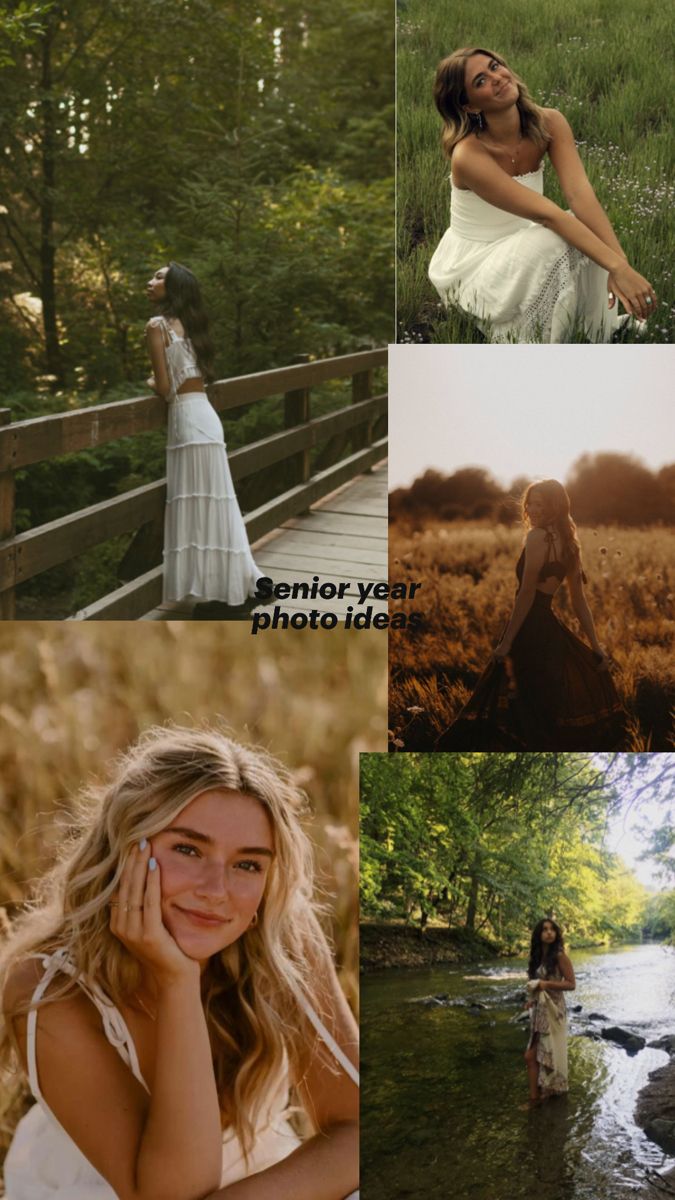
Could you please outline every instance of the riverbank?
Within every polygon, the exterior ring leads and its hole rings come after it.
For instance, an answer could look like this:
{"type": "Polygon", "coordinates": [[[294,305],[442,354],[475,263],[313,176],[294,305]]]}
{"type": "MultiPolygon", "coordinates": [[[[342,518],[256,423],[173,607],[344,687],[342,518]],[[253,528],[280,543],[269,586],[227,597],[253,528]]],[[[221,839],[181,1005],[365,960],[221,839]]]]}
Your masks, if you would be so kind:
{"type": "Polygon", "coordinates": [[[421,967],[447,963],[470,964],[506,953],[493,942],[476,934],[469,934],[462,930],[434,927],[429,927],[424,931],[417,927],[401,923],[368,921],[360,925],[360,964],[362,972],[397,967],[421,967]]]}
{"type": "MultiPolygon", "coordinates": [[[[444,963],[473,964],[488,958],[511,957],[518,954],[527,955],[527,947],[523,946],[519,951],[512,946],[506,947],[476,933],[471,934],[462,929],[434,926],[429,926],[425,929],[399,921],[383,921],[365,920],[360,924],[360,966],[362,972],[391,968],[416,968],[444,963]]],[[[574,943],[573,949],[610,949],[610,944],[588,939],[574,943]]],[[[628,945],[619,941],[616,945],[628,945]]]]}

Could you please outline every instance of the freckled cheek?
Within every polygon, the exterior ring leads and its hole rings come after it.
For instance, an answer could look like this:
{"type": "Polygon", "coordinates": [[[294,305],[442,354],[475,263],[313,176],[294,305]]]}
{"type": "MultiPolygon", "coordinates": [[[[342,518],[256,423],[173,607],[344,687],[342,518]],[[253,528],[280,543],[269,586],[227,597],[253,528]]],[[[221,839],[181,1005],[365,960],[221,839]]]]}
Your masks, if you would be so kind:
{"type": "Polygon", "coordinates": [[[160,870],[161,889],[163,901],[171,900],[171,898],[191,889],[194,879],[194,867],[187,857],[182,857],[156,849],[155,854],[160,870]]]}

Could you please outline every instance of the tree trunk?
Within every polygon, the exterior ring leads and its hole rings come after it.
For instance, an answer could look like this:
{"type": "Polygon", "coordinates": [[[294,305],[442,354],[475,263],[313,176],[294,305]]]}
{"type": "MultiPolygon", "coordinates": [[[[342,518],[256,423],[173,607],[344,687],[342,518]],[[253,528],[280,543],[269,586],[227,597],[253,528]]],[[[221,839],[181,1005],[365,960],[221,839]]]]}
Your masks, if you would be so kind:
{"type": "Polygon", "coordinates": [[[477,869],[470,874],[470,890],[465,922],[465,929],[472,934],[475,930],[475,926],[478,904],[479,882],[479,877],[477,869]]]}
{"type": "Polygon", "coordinates": [[[41,292],[46,359],[48,372],[56,377],[58,384],[63,383],[63,367],[58,337],[55,270],[55,234],[54,227],[56,164],[56,150],[55,107],[52,89],[52,58],[53,24],[51,19],[46,26],[42,39],[41,104],[42,128],[42,189],[40,210],[40,262],[41,292]]]}

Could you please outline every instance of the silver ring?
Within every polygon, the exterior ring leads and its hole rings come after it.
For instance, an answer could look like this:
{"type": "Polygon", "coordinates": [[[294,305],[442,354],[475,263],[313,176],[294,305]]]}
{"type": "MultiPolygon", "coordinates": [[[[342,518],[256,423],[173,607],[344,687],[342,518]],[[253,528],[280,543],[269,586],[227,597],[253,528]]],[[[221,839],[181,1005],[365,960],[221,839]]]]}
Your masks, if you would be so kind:
{"type": "Polygon", "coordinates": [[[653,303],[653,300],[651,296],[647,296],[646,299],[646,303],[650,305],[653,303]]]}
{"type": "Polygon", "coordinates": [[[608,292],[609,299],[614,300],[615,298],[615,294],[611,291],[608,292]]]}

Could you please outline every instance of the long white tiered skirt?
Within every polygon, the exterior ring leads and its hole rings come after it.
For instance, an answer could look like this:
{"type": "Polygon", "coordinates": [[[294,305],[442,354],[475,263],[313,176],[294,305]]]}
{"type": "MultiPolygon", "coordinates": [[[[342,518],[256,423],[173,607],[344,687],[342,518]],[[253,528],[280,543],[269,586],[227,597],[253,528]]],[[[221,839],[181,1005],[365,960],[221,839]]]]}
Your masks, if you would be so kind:
{"type": "Polygon", "coordinates": [[[255,592],[256,584],[262,573],[254,563],[228,465],[221,421],[203,391],[176,396],[169,404],[167,451],[167,501],[165,521],[163,600],[174,601],[188,598],[206,601],[221,601],[231,605],[240,605],[255,592]]]}

